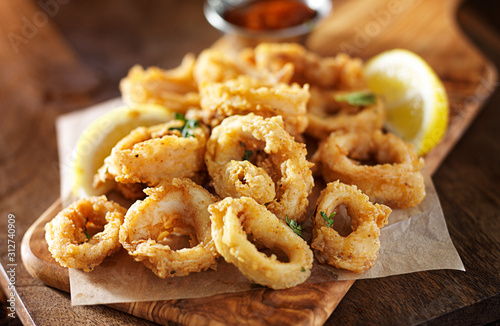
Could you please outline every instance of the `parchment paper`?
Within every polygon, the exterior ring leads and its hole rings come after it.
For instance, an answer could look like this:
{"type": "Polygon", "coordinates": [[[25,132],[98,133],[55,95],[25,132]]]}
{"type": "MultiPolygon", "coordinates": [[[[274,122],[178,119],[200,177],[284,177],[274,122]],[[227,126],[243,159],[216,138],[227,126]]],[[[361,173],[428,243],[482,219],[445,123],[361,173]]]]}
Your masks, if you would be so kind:
{"type": "MultiPolygon", "coordinates": [[[[362,275],[340,270],[315,262],[308,283],[314,283],[341,280],[374,278],[428,270],[445,269],[465,270],[460,258],[450,238],[438,197],[430,177],[424,172],[427,195],[423,202],[415,208],[404,210],[394,210],[390,216],[388,225],[381,230],[381,246],[379,259],[376,265],[362,275]]],[[[232,265],[220,260],[217,271],[210,270],[181,277],[160,279],[140,263],[133,261],[123,249],[116,255],[108,258],[90,274],[78,269],[70,269],[69,273],[70,277],[72,305],[85,305],[204,297],[216,294],[250,290],[255,286],[249,281],[232,265]]],[[[93,107],[61,116],[57,121],[57,128],[61,177],[61,196],[65,207],[76,199],[71,194],[72,152],[80,134],[93,120],[107,111],[123,104],[118,98],[93,107]]]]}

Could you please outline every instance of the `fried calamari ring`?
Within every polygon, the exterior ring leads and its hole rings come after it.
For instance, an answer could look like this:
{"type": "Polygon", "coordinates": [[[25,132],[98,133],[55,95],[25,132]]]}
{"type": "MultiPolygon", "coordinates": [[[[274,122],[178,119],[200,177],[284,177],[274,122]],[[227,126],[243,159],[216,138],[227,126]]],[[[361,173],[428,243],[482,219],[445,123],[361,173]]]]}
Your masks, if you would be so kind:
{"type": "Polygon", "coordinates": [[[210,83],[221,83],[238,77],[244,74],[267,84],[285,83],[289,83],[293,73],[293,66],[290,64],[282,68],[275,71],[261,70],[256,70],[254,58],[254,48],[246,48],[238,52],[233,48],[221,48],[216,46],[203,50],[196,61],[193,75],[200,89],[210,83]]]}
{"type": "Polygon", "coordinates": [[[201,99],[200,104],[202,109],[205,113],[203,121],[213,127],[219,125],[224,118],[234,115],[243,115],[251,113],[265,117],[281,115],[285,124],[285,127],[288,132],[297,137],[306,130],[307,124],[306,109],[309,98],[309,92],[307,84],[302,87],[297,84],[290,85],[282,83],[273,85],[269,85],[248,76],[241,76],[221,83],[214,83],[208,84],[200,89],[200,93],[201,99]]]}
{"type": "Polygon", "coordinates": [[[145,200],[134,203],[127,212],[124,223],[120,230],[120,242],[123,246],[134,259],[141,262],[161,278],[176,276],[181,276],[215,267],[218,254],[211,236],[211,223],[207,207],[218,200],[206,190],[188,179],[174,179],[170,182],[163,182],[158,187],[145,189],[145,192],[149,195],[145,200]],[[192,247],[175,250],[167,244],[169,235],[190,235],[192,247]]]}
{"type": "Polygon", "coordinates": [[[210,48],[202,51],[198,57],[194,66],[194,70],[193,75],[199,89],[203,88],[207,84],[224,82],[225,81],[236,78],[245,73],[246,67],[239,62],[236,54],[233,53],[229,54],[218,49],[210,48]]]}
{"type": "Polygon", "coordinates": [[[385,110],[382,101],[378,100],[375,104],[367,106],[359,107],[351,105],[346,102],[340,102],[336,101],[335,97],[346,92],[333,91],[322,91],[312,87],[311,92],[311,99],[308,104],[308,111],[307,115],[309,122],[306,133],[318,139],[324,139],[330,135],[333,131],[372,131],[382,128],[386,117],[385,110]]]}
{"type": "Polygon", "coordinates": [[[324,88],[342,90],[348,90],[364,88],[363,65],[362,61],[358,58],[352,58],[343,52],[334,57],[321,57],[314,53],[309,51],[304,47],[295,43],[261,43],[255,48],[254,55],[255,64],[257,71],[276,72],[282,70],[284,66],[291,63],[294,69],[291,81],[302,85],[307,84],[324,88]]]}
{"type": "Polygon", "coordinates": [[[106,258],[114,253],[120,248],[119,237],[119,229],[123,222],[126,209],[114,202],[110,201],[104,196],[97,197],[83,198],[75,202],[57,214],[45,227],[45,238],[48,244],[48,248],[55,260],[62,266],[72,268],[82,268],[85,272],[90,272],[106,258]]]}
{"type": "Polygon", "coordinates": [[[235,265],[241,273],[254,282],[275,289],[289,288],[304,282],[310,276],[313,259],[313,254],[307,243],[282,221],[264,207],[249,197],[242,197],[237,199],[227,198],[209,206],[210,218],[212,222],[212,235],[219,253],[224,257],[226,261],[235,265]],[[257,250],[256,246],[247,239],[247,234],[251,236],[262,245],[270,249],[280,249],[288,258],[288,262],[280,262],[274,254],[269,257],[265,254],[257,250]]]}
{"type": "Polygon", "coordinates": [[[274,199],[276,195],[274,182],[264,169],[257,167],[248,161],[238,161],[232,160],[220,169],[221,173],[215,173],[213,176],[213,183],[215,188],[218,189],[218,193],[223,194],[224,197],[231,197],[236,198],[244,196],[252,197],[254,199],[260,204],[265,204],[270,202],[274,199]]]}
{"type": "Polygon", "coordinates": [[[120,85],[121,94],[125,103],[132,105],[143,103],[149,103],[162,105],[175,112],[185,113],[189,108],[198,108],[200,100],[196,83],[193,76],[193,71],[195,63],[195,58],[192,54],[188,54],[183,59],[181,65],[173,69],[166,70],[156,67],[151,67],[145,70],[140,66],[136,65],[130,69],[127,76],[121,80],[120,85]]]}
{"type": "Polygon", "coordinates": [[[360,273],[372,267],[378,259],[380,244],[379,238],[380,234],[380,228],[387,224],[388,219],[391,209],[384,205],[372,204],[367,196],[354,186],[347,185],[337,181],[328,184],[326,188],[322,191],[318,199],[313,222],[313,238],[311,246],[315,251],[316,258],[322,263],[327,263],[337,268],[346,269],[356,273],[360,273]],[[336,213],[340,205],[347,205],[347,213],[351,219],[353,232],[343,238],[335,229],[327,225],[327,220],[332,213],[336,213]]]}
{"type": "MultiPolygon", "coordinates": [[[[210,137],[207,143],[205,159],[210,176],[215,179],[217,174],[223,174],[227,164],[233,160],[240,161],[247,159],[253,164],[264,169],[274,182],[275,186],[276,198],[267,204],[267,208],[281,219],[285,220],[286,216],[297,221],[303,220],[306,215],[308,203],[308,197],[314,185],[311,169],[311,164],[306,158],[307,151],[304,144],[296,142],[290,134],[284,130],[281,116],[266,118],[252,114],[244,116],[232,116],[224,120],[220,125],[213,129],[210,137]]],[[[214,188],[221,198],[231,194],[223,192],[221,188],[214,188]]]]}
{"type": "Polygon", "coordinates": [[[105,181],[112,177],[116,182],[127,183],[143,183],[152,186],[159,184],[162,180],[177,177],[193,177],[200,171],[205,169],[204,162],[205,146],[210,130],[204,125],[194,126],[190,130],[190,135],[183,136],[179,130],[183,127],[186,122],[179,120],[173,120],[166,123],[150,127],[138,127],[117,143],[105,161],[104,166],[100,168],[96,177],[95,183],[105,181]]]}
{"type": "Polygon", "coordinates": [[[353,132],[345,133],[335,132],[322,142],[318,150],[313,156],[312,161],[318,164],[319,169],[327,183],[336,180],[349,184],[357,185],[359,189],[369,196],[372,201],[379,202],[394,208],[406,208],[415,206],[421,202],[425,196],[425,187],[423,177],[420,171],[424,163],[423,159],[418,157],[412,147],[396,136],[390,133],[384,134],[378,130],[373,132],[353,132]]]}

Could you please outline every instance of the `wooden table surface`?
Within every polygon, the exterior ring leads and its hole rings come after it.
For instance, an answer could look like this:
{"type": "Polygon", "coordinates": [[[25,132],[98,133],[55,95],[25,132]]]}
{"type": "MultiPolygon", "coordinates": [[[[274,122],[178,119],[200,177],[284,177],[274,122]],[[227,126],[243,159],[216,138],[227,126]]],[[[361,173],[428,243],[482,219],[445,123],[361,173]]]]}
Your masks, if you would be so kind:
{"type": "MultiPolygon", "coordinates": [[[[157,0],[140,1],[52,0],[42,1],[7,0],[0,2],[0,169],[0,258],[4,270],[10,271],[15,264],[16,316],[26,325],[84,325],[93,324],[148,325],[152,323],[103,306],[87,306],[71,307],[69,294],[47,287],[27,273],[21,262],[19,247],[24,232],[59,195],[59,171],[54,120],[58,115],[118,96],[118,82],[133,64],[158,65],[168,68],[176,66],[187,51],[197,53],[215,42],[221,35],[204,20],[201,8],[203,1],[157,0]],[[12,256],[7,244],[8,216],[15,216],[15,240],[17,249],[12,256]]],[[[500,320],[500,141],[500,92],[496,89],[488,102],[433,176],[451,237],[465,265],[466,272],[443,270],[423,272],[378,279],[356,281],[328,320],[326,324],[457,324],[478,325],[500,320]]],[[[499,66],[500,62],[500,25],[496,16],[500,7],[492,1],[465,2],[458,12],[458,20],[486,55],[499,66]]],[[[7,293],[9,275],[2,271],[0,278],[1,289],[7,293]]]]}

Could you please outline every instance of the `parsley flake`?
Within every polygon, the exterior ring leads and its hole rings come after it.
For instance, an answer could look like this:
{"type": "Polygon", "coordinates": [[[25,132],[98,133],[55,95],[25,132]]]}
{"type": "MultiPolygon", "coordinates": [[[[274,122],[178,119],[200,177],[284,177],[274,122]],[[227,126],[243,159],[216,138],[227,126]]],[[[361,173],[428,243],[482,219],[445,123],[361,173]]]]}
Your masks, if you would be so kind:
{"type": "Polygon", "coordinates": [[[244,142],[240,142],[240,145],[245,149],[244,154],[242,159],[243,161],[248,160],[249,160],[250,157],[253,156],[253,151],[249,150],[246,149],[246,146],[244,142]]]}
{"type": "Polygon", "coordinates": [[[183,115],[179,113],[175,113],[175,116],[174,114],[176,120],[180,120],[184,122],[184,125],[181,127],[172,127],[168,129],[171,130],[178,130],[184,138],[190,137],[194,137],[193,130],[194,129],[200,126],[198,120],[194,119],[186,119],[183,115]]]}
{"type": "Polygon", "coordinates": [[[288,225],[292,230],[293,232],[302,237],[301,229],[301,225],[300,225],[295,221],[293,219],[289,219],[288,215],[286,215],[286,221],[288,225]]]}
{"type": "Polygon", "coordinates": [[[88,219],[87,217],[84,228],[84,233],[87,239],[87,241],[90,240],[91,236],[88,231],[87,228],[86,224],[88,223],[88,219]]]}
{"type": "Polygon", "coordinates": [[[354,92],[346,94],[341,95],[337,95],[334,97],[336,101],[345,101],[350,104],[356,106],[367,106],[375,104],[376,100],[376,95],[370,92],[366,91],[356,91],[358,92],[354,92]]]}
{"type": "Polygon", "coordinates": [[[253,154],[254,153],[250,150],[245,150],[243,157],[243,160],[249,160],[249,159],[253,154]]]}
{"type": "Polygon", "coordinates": [[[333,225],[334,221],[333,217],[336,215],[336,212],[331,213],[330,216],[327,216],[327,214],[325,212],[321,211],[320,214],[322,218],[326,221],[328,227],[331,227],[333,225]]]}

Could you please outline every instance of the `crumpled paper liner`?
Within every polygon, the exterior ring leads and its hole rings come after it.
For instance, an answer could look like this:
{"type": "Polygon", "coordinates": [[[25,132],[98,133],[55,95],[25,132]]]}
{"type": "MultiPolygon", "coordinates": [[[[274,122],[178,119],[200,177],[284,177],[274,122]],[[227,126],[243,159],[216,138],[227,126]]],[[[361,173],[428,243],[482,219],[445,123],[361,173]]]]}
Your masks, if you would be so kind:
{"type": "MultiPolygon", "coordinates": [[[[237,268],[220,258],[217,271],[211,270],[191,274],[187,276],[162,279],[158,277],[140,263],[134,261],[123,248],[117,255],[108,258],[90,274],[78,269],[69,269],[72,305],[108,304],[122,302],[152,301],[204,297],[216,294],[251,290],[255,286],[239,272],[237,268]]],[[[380,254],[377,264],[363,274],[358,274],[333,268],[315,261],[311,276],[306,283],[330,282],[340,280],[375,278],[428,270],[445,269],[465,270],[460,258],[450,238],[438,197],[430,177],[424,172],[427,194],[423,202],[416,207],[404,210],[394,210],[389,218],[389,224],[381,230],[380,240],[381,244],[380,254]]],[[[61,177],[61,196],[65,207],[75,200],[71,193],[72,153],[79,136],[90,123],[105,112],[122,104],[121,100],[115,99],[87,109],[63,115],[57,121],[57,128],[61,177]]]]}

